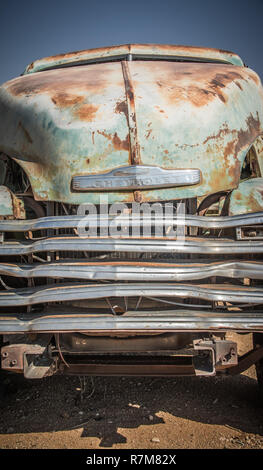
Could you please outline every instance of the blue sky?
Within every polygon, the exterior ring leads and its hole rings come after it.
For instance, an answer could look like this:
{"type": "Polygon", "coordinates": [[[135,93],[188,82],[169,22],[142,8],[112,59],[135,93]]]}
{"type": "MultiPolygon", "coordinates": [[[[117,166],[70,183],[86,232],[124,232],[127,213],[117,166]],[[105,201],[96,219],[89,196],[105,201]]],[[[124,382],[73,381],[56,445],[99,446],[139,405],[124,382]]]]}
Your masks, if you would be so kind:
{"type": "Polygon", "coordinates": [[[263,0],[222,0],[218,1],[196,0],[135,0],[127,2],[116,0],[77,0],[73,1],[49,0],[42,1],[20,0],[11,0],[1,3],[0,9],[1,27],[0,58],[0,84],[21,74],[27,64],[38,58],[65,52],[103,46],[130,43],[153,43],[180,44],[213,47],[231,50],[239,54],[247,64],[263,78],[262,40],[263,0]]]}

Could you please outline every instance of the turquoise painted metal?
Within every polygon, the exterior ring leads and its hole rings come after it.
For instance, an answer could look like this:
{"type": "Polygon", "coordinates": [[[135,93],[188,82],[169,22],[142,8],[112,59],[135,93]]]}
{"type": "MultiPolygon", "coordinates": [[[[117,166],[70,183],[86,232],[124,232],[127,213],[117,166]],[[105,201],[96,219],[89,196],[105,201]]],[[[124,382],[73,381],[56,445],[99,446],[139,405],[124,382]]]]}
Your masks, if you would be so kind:
{"type": "Polygon", "coordinates": [[[229,209],[229,215],[235,215],[244,214],[250,212],[258,212],[263,211],[263,178],[256,178],[244,181],[239,184],[238,188],[233,191],[230,198],[229,209]]]}
{"type": "Polygon", "coordinates": [[[12,198],[11,191],[7,190],[9,189],[3,186],[0,186],[0,216],[13,216],[13,203],[12,198]]]}
{"type": "Polygon", "coordinates": [[[231,190],[238,187],[241,169],[247,152],[263,132],[263,89],[259,78],[256,73],[244,66],[240,58],[234,54],[219,50],[174,46],[142,45],[128,45],[80,52],[57,56],[36,61],[27,68],[25,74],[0,86],[0,150],[15,160],[26,171],[36,200],[59,201],[74,204],[89,202],[98,203],[106,191],[76,193],[72,189],[72,177],[82,175],[104,174],[116,168],[135,164],[156,166],[166,169],[200,169],[202,181],[197,185],[150,190],[130,191],[107,191],[108,202],[157,201],[205,196],[223,190],[231,190]]]}
{"type": "Polygon", "coordinates": [[[15,196],[8,188],[4,186],[0,186],[0,218],[14,218],[21,219],[25,218],[24,206],[22,201],[15,196]]]}
{"type": "Polygon", "coordinates": [[[24,74],[46,70],[54,67],[75,64],[80,64],[105,59],[113,60],[113,59],[126,57],[129,54],[139,57],[141,56],[146,58],[150,55],[152,57],[166,57],[190,59],[194,59],[203,61],[207,60],[216,61],[223,63],[229,63],[235,65],[244,66],[243,62],[240,57],[232,52],[218,49],[179,45],[149,44],[128,44],[122,45],[85,50],[52,56],[35,61],[26,67],[24,74]]]}

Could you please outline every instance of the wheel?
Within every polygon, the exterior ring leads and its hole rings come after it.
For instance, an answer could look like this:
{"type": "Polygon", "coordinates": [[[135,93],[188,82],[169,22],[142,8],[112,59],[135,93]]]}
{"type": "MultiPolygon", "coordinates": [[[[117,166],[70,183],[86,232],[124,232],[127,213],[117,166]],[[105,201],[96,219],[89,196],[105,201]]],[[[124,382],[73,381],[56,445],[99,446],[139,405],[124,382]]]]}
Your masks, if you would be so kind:
{"type": "MultiPolygon", "coordinates": [[[[263,359],[262,359],[255,363],[257,377],[259,390],[259,394],[262,405],[263,403],[263,359]]],[[[254,348],[261,346],[263,346],[263,333],[254,333],[253,336],[253,342],[254,348]]]]}

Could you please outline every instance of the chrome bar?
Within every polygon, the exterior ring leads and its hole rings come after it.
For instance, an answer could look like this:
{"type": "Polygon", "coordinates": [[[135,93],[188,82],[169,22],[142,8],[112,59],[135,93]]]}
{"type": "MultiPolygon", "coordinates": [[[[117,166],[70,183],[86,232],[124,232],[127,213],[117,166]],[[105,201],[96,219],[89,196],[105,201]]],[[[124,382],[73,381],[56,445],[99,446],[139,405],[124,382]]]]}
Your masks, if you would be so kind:
{"type": "Polygon", "coordinates": [[[93,175],[83,175],[72,177],[72,189],[75,191],[99,191],[107,189],[108,191],[117,190],[127,190],[152,189],[192,185],[200,183],[201,177],[201,173],[199,169],[181,169],[169,170],[154,166],[132,165],[134,166],[129,166],[118,168],[106,173],[93,175]]]}
{"type": "Polygon", "coordinates": [[[7,241],[0,244],[0,255],[24,255],[38,252],[57,251],[73,251],[78,252],[85,251],[106,252],[169,253],[217,254],[244,254],[263,253],[263,241],[238,241],[227,239],[195,238],[186,238],[185,241],[179,240],[160,239],[126,238],[115,239],[111,238],[82,238],[74,236],[70,237],[62,237],[45,238],[33,241],[26,240],[22,241],[7,241]]]}
{"type": "Polygon", "coordinates": [[[121,316],[98,314],[72,314],[69,310],[65,310],[59,314],[51,310],[41,314],[37,314],[33,317],[24,315],[23,317],[12,314],[1,314],[0,319],[0,334],[5,333],[50,332],[90,332],[94,331],[99,332],[134,331],[139,332],[156,332],[173,331],[177,332],[192,331],[219,331],[223,332],[229,330],[241,332],[263,331],[263,312],[228,312],[226,313],[208,312],[200,310],[195,312],[184,309],[183,310],[167,311],[146,311],[128,312],[121,316]]]}
{"type": "Polygon", "coordinates": [[[0,307],[33,305],[45,302],[70,301],[77,300],[96,299],[108,297],[129,297],[152,296],[177,297],[201,299],[211,301],[223,301],[245,303],[263,304],[263,289],[257,288],[253,288],[231,285],[196,285],[165,283],[140,283],[84,284],[59,284],[26,288],[14,289],[6,291],[0,291],[0,307]]]}
{"type": "Polygon", "coordinates": [[[113,227],[118,227],[122,224],[127,224],[131,227],[140,227],[148,225],[161,226],[190,226],[210,229],[214,228],[219,229],[242,226],[248,225],[263,224],[263,212],[257,212],[241,215],[212,217],[189,215],[179,215],[172,217],[158,217],[155,221],[155,217],[138,217],[134,215],[131,217],[127,215],[121,217],[112,216],[104,217],[64,216],[53,216],[36,219],[20,220],[0,220],[0,231],[20,232],[48,229],[77,228],[80,224],[84,228],[86,224],[90,227],[108,227],[109,223],[113,227]]]}
{"type": "Polygon", "coordinates": [[[0,275],[11,276],[22,278],[33,278],[40,277],[81,279],[94,280],[105,280],[120,281],[124,280],[135,281],[182,281],[204,279],[213,276],[218,276],[232,278],[240,278],[263,279],[263,263],[256,262],[240,261],[215,262],[207,263],[183,263],[157,262],[147,262],[103,261],[90,262],[74,259],[74,261],[64,261],[47,263],[25,264],[20,264],[0,263],[0,275]]]}

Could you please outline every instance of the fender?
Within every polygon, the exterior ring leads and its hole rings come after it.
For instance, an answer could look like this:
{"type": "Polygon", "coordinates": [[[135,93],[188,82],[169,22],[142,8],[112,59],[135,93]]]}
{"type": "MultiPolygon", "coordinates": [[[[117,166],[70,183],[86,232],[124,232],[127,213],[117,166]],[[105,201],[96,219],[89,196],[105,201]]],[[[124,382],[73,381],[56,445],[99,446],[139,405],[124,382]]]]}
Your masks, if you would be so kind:
{"type": "Polygon", "coordinates": [[[244,214],[250,212],[258,212],[263,211],[263,178],[254,178],[240,182],[239,186],[232,193],[230,197],[229,206],[229,215],[235,215],[244,214]]]}
{"type": "Polygon", "coordinates": [[[15,196],[10,189],[5,186],[1,185],[3,186],[0,186],[0,220],[4,217],[10,219],[25,219],[25,212],[24,205],[23,201],[15,196]]]}

